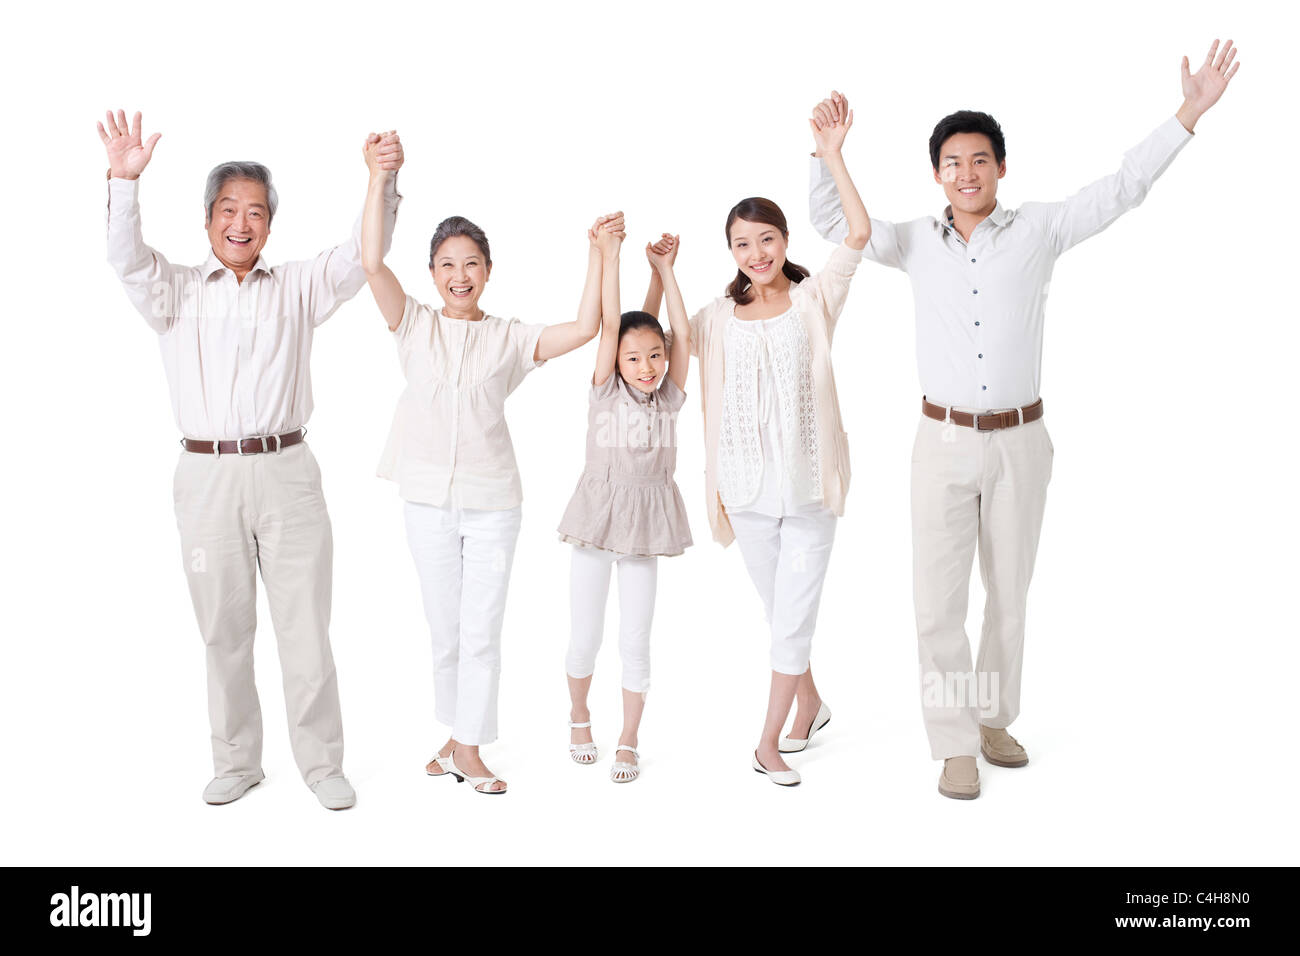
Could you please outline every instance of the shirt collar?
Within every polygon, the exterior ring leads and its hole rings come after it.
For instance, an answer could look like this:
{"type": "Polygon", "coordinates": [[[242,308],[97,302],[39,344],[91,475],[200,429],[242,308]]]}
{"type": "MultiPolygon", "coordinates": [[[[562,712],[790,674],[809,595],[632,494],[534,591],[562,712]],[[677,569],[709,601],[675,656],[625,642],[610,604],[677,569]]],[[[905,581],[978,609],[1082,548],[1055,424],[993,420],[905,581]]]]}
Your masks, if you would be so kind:
{"type": "MultiPolygon", "coordinates": [[[[202,278],[205,282],[215,273],[228,268],[216,257],[214,252],[210,251],[208,256],[200,270],[202,278]]],[[[250,275],[255,272],[260,271],[270,274],[272,270],[264,257],[259,254],[259,258],[249,273],[250,275]]]]}
{"type": "MultiPolygon", "coordinates": [[[[1012,217],[1011,212],[996,199],[994,208],[987,218],[997,227],[1004,227],[1009,223],[1012,217]]],[[[951,205],[949,204],[945,209],[940,219],[940,224],[947,229],[954,229],[951,214],[951,205]]]]}

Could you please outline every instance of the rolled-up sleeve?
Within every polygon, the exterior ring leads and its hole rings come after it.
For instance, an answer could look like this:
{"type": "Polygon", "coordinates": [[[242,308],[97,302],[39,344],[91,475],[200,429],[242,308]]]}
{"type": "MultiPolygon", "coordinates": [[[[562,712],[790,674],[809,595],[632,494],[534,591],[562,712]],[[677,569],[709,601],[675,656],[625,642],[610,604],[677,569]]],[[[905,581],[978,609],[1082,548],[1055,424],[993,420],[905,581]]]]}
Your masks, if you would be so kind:
{"type": "MultiPolygon", "coordinates": [[[[811,157],[810,164],[809,210],[811,222],[817,232],[830,242],[842,243],[849,233],[834,178],[820,157],[811,157]]],[[[871,237],[862,252],[863,257],[889,267],[905,269],[902,252],[898,242],[898,231],[894,223],[879,219],[873,215],[871,219],[871,237]]]]}
{"type": "MultiPolygon", "coordinates": [[[[294,276],[298,284],[302,305],[314,325],[320,325],[365,285],[366,278],[361,259],[362,214],[358,215],[348,240],[319,254],[314,259],[288,264],[285,272],[294,276]]],[[[383,256],[390,251],[398,208],[402,197],[396,188],[396,175],[388,178],[385,184],[383,230],[383,256]]]]}
{"type": "Polygon", "coordinates": [[[849,291],[852,279],[862,258],[862,251],[854,249],[842,242],[832,252],[823,270],[812,279],[823,310],[828,329],[833,329],[844,307],[849,291]]]}

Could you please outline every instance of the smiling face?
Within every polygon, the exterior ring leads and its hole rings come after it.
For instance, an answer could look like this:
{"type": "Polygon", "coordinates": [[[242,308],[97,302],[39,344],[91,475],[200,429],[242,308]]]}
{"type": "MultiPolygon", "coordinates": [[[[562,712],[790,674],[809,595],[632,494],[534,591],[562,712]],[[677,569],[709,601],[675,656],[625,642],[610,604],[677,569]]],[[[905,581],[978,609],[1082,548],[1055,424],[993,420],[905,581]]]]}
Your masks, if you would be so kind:
{"type": "Polygon", "coordinates": [[[618,371],[631,386],[645,393],[653,392],[665,370],[667,358],[664,340],[661,335],[648,328],[631,328],[621,336],[618,347],[618,371]]]}
{"type": "Polygon", "coordinates": [[[478,244],[468,236],[454,235],[443,241],[434,252],[430,269],[437,289],[444,302],[444,312],[460,316],[471,316],[477,314],[479,298],[489,277],[490,267],[478,244]]]}
{"type": "Polygon", "coordinates": [[[996,200],[997,183],[1006,173],[1005,160],[998,164],[989,137],[981,133],[958,133],[950,137],[941,144],[939,152],[939,168],[934,171],[935,181],[943,185],[946,196],[954,211],[984,217],[993,211],[996,200]]]}
{"type": "Polygon", "coordinates": [[[783,275],[782,268],[786,261],[787,239],[775,225],[752,222],[738,218],[732,224],[729,231],[730,248],[740,271],[748,278],[754,287],[766,286],[783,275]]]}
{"type": "Polygon", "coordinates": [[[254,267],[269,235],[270,216],[266,186],[248,179],[229,179],[222,185],[206,225],[211,247],[219,261],[241,278],[254,267]]]}

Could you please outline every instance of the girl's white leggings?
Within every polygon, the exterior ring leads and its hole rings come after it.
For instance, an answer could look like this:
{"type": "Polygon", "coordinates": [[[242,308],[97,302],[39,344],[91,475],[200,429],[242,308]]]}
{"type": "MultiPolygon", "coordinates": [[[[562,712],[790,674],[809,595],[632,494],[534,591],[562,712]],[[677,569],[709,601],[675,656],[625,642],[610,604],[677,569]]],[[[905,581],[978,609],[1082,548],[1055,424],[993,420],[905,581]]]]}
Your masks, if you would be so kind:
{"type": "Polygon", "coordinates": [[[657,556],[622,555],[596,548],[574,545],[571,566],[571,638],[566,658],[566,673],[573,678],[585,678],[594,674],[595,660],[602,640],[611,565],[618,566],[620,622],[619,650],[622,662],[622,687],[633,692],[648,691],[650,674],[649,645],[657,583],[657,556]]]}

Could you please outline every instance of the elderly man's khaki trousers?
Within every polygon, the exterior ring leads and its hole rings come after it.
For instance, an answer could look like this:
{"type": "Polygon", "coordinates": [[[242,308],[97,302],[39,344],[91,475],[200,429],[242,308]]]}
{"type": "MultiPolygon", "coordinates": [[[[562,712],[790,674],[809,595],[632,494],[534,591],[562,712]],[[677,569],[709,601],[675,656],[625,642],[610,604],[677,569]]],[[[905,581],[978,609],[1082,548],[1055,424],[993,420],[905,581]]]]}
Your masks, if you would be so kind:
{"type": "Polygon", "coordinates": [[[980,753],[979,724],[1006,729],[1019,714],[1020,692],[1027,596],[1036,556],[1054,451],[1042,419],[1004,429],[983,431],[921,417],[913,450],[911,488],[914,599],[918,637],[923,716],[933,759],[980,753]],[[982,633],[974,669],[965,627],[972,560],[977,549],[986,597],[982,633]]]}
{"type": "Polygon", "coordinates": [[[299,770],[309,787],[328,777],[342,776],[343,735],[335,670],[328,634],[331,605],[332,535],[316,461],[305,441],[280,451],[253,455],[181,453],[174,479],[175,506],[185,571],[207,659],[208,701],[215,776],[224,777],[248,774],[261,770],[262,720],[254,679],[253,647],[256,609],[256,570],[260,568],[278,644],[292,749],[299,770]]]}

